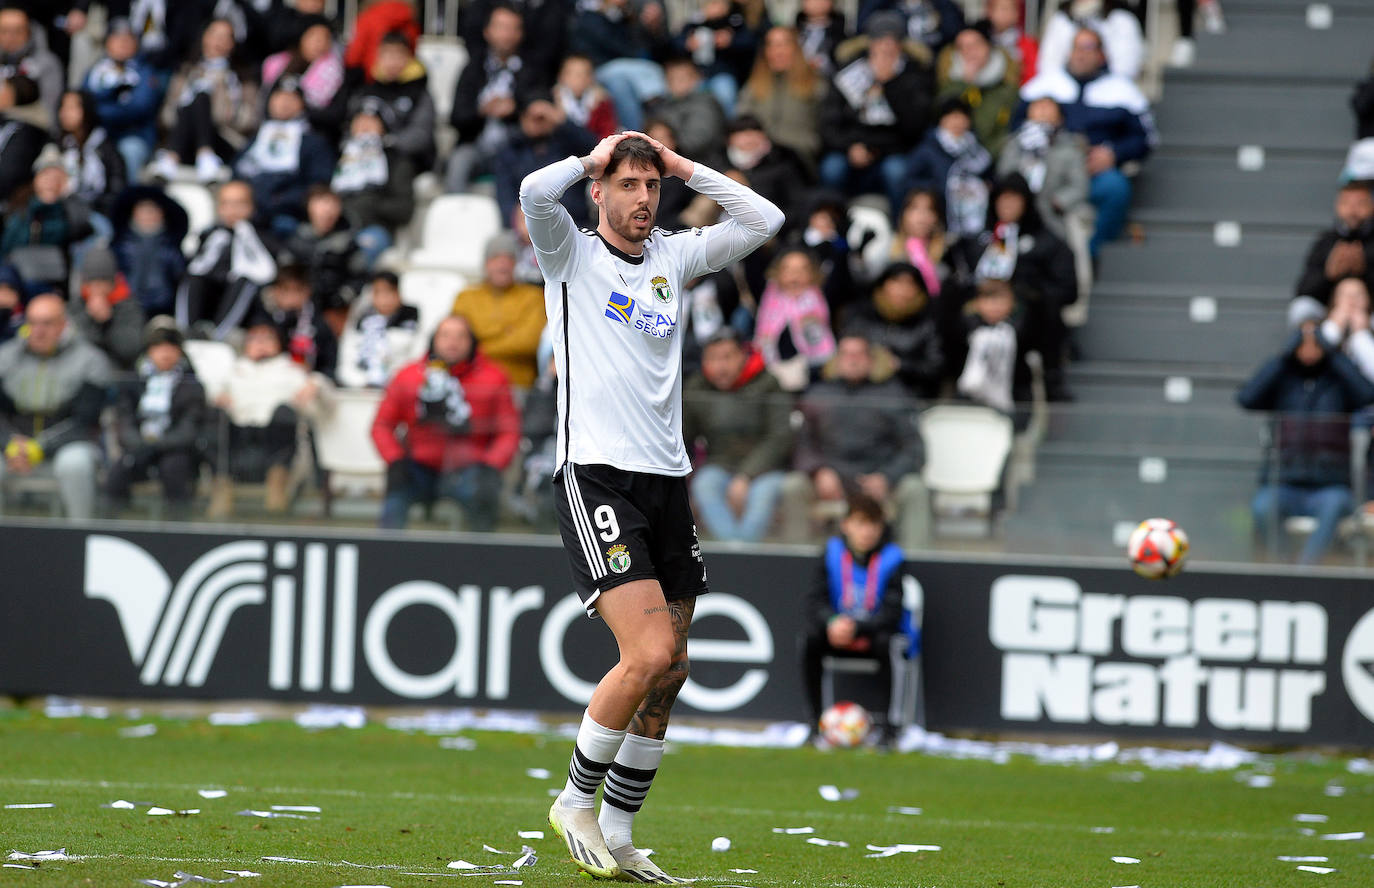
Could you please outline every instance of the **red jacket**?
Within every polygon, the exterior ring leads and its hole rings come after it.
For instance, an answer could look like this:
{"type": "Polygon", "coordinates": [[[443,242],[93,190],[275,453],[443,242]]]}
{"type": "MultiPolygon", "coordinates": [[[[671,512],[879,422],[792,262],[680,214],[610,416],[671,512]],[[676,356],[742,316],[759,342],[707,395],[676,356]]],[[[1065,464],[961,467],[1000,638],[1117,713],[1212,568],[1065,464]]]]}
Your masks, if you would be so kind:
{"type": "Polygon", "coordinates": [[[503,371],[478,351],[471,360],[450,368],[450,372],[461,384],[471,412],[466,432],[455,433],[439,422],[416,422],[420,392],[429,366],[427,358],[401,368],[388,386],[373,422],[372,438],[379,453],[388,464],[407,456],[422,465],[440,471],[450,471],[481,462],[499,470],[505,469],[517,451],[520,435],[520,417],[511,397],[509,385],[503,371]],[[405,429],[403,439],[397,435],[401,428],[405,429]]]}
{"type": "Polygon", "coordinates": [[[407,38],[410,49],[414,50],[420,31],[413,5],[403,0],[384,0],[371,6],[356,18],[353,40],[347,46],[344,58],[346,67],[361,68],[368,83],[374,82],[373,69],[376,59],[376,52],[382,38],[391,31],[401,31],[407,38]]]}

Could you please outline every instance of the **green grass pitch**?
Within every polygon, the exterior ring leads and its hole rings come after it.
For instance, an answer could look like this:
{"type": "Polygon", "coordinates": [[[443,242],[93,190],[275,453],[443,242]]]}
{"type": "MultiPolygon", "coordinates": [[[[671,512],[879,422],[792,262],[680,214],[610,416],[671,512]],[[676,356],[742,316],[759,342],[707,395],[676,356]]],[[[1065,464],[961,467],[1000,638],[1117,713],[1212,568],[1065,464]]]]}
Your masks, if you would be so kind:
{"type": "MultiPolygon", "coordinates": [[[[1120,764],[1046,765],[1016,756],[1006,764],[864,750],[772,750],[677,746],[669,753],[637,826],[637,844],[654,848],[659,865],[710,886],[945,886],[1143,886],[1263,887],[1374,884],[1374,840],[1329,841],[1300,834],[1374,831],[1374,775],[1351,773],[1342,759],[1292,755],[1265,759],[1274,783],[1254,789],[1235,772],[1153,771],[1120,764]],[[867,859],[867,843],[940,845],[941,851],[867,859]],[[1278,855],[1329,857],[1329,875],[1304,873],[1278,855]],[[774,834],[773,827],[805,827],[849,847],[808,845],[806,835],[774,834]],[[827,803],[817,794],[821,783],[859,790],[856,799],[827,803]],[[709,849],[714,836],[729,836],[734,846],[722,854],[709,849]],[[1299,813],[1327,815],[1326,823],[1295,822],[1299,813]],[[919,816],[888,812],[894,806],[920,807],[919,816]],[[1139,858],[1139,864],[1114,864],[1112,856],[1139,858]]],[[[585,885],[545,820],[549,789],[560,785],[571,743],[558,736],[468,732],[475,749],[442,748],[439,737],[390,730],[380,725],[310,732],[289,721],[217,728],[202,720],[157,720],[154,736],[122,738],[129,719],[50,719],[35,710],[0,711],[0,804],[54,803],[52,808],[0,808],[0,851],[66,849],[73,861],[42,863],[36,870],[0,869],[0,885],[133,886],[147,878],[170,880],[176,870],[224,879],[226,869],[262,873],[235,883],[253,888],[359,885],[490,885],[498,879],[520,879],[525,887],[585,885]],[[527,843],[538,852],[538,864],[515,875],[460,875],[446,866],[454,860],[490,865],[513,860],[483,850],[483,844],[514,852],[527,843]],[[235,813],[275,805],[317,805],[319,820],[261,819],[235,813]],[[119,799],[201,812],[193,817],[164,816],[100,807],[119,799]],[[521,840],[518,830],[544,829],[545,839],[521,840]],[[197,790],[227,789],[224,798],[203,799],[197,790]],[[268,856],[296,858],[314,863],[272,863],[268,856]],[[553,774],[546,780],[526,774],[541,767],[553,774]],[[359,869],[343,861],[387,868],[359,869]]]]}

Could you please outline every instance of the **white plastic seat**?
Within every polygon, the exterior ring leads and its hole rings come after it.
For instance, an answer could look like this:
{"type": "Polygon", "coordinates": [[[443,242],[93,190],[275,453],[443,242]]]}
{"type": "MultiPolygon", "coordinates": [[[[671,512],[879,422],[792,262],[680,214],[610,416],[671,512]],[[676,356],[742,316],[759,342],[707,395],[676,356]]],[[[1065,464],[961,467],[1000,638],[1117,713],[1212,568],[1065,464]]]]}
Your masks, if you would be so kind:
{"type": "Polygon", "coordinates": [[[181,245],[184,254],[190,255],[196,249],[201,232],[213,225],[215,220],[215,204],[213,196],[207,187],[195,182],[174,181],[167,184],[165,190],[167,195],[186,211],[188,219],[188,231],[181,245]]]}
{"type": "Polygon", "coordinates": [[[426,69],[428,90],[435,106],[437,121],[447,121],[451,111],[457,82],[470,57],[464,46],[453,38],[430,36],[422,36],[417,45],[415,54],[426,69]]]}
{"type": "Polygon", "coordinates": [[[467,285],[464,276],[453,271],[427,268],[420,268],[404,272],[400,279],[400,288],[403,302],[418,308],[420,340],[426,344],[442,318],[451,314],[456,295],[467,285]]]}
{"type": "Polygon", "coordinates": [[[446,194],[435,199],[426,212],[422,228],[421,245],[410,255],[410,265],[415,268],[445,269],[477,277],[483,273],[485,247],[488,240],[503,228],[495,199],[477,194],[446,194]]]}
{"type": "Polygon", "coordinates": [[[380,389],[336,389],[331,400],[332,408],[313,424],[318,466],[330,474],[330,488],[335,491],[346,490],[351,493],[380,493],[385,487],[386,465],[373,444],[370,430],[383,394],[380,389]]]}
{"type": "Polygon", "coordinates": [[[993,517],[992,496],[1001,486],[1014,435],[1012,422],[1009,417],[991,408],[971,405],[937,405],[924,411],[918,418],[918,425],[925,447],[925,464],[922,471],[922,480],[931,494],[932,507],[937,514],[948,508],[970,508],[987,516],[990,531],[993,517]]]}
{"type": "Polygon", "coordinates": [[[861,244],[871,231],[873,237],[861,252],[865,267],[875,274],[888,264],[893,235],[891,223],[887,212],[863,203],[857,203],[850,207],[850,225],[846,235],[847,242],[853,245],[861,244]]]}
{"type": "Polygon", "coordinates": [[[207,402],[212,402],[224,391],[236,357],[234,348],[225,342],[206,340],[186,340],[183,349],[205,391],[207,402]]]}

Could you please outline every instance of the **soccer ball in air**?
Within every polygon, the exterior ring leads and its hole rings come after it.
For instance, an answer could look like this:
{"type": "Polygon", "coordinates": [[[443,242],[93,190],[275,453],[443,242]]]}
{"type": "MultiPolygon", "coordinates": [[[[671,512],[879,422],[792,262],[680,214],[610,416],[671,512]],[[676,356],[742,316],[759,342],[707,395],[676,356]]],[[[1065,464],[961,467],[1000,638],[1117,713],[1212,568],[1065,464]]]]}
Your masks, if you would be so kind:
{"type": "Polygon", "coordinates": [[[844,701],[836,703],[827,709],[818,721],[822,738],[833,747],[853,747],[862,743],[872,729],[872,721],[868,712],[861,706],[856,703],[844,701]]]}
{"type": "Polygon", "coordinates": [[[1182,570],[1189,548],[1187,534],[1172,520],[1161,518],[1151,518],[1142,522],[1131,534],[1127,546],[1127,553],[1133,568],[1137,574],[1148,579],[1161,579],[1174,576],[1182,570]]]}

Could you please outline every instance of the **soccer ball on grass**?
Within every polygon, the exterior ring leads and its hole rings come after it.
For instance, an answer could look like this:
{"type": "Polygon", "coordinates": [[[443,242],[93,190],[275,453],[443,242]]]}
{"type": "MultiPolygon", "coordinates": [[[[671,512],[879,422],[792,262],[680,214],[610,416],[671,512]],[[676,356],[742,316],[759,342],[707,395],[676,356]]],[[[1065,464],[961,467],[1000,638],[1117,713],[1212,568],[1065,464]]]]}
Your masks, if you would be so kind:
{"type": "Polygon", "coordinates": [[[1148,579],[1161,579],[1175,576],[1182,570],[1189,548],[1189,542],[1186,533],[1172,520],[1161,518],[1151,518],[1140,523],[1130,536],[1127,545],[1127,554],[1134,570],[1137,574],[1148,579]]]}
{"type": "Polygon", "coordinates": [[[873,724],[869,713],[857,703],[844,701],[836,703],[824,711],[819,721],[819,727],[822,738],[833,747],[854,747],[860,745],[867,737],[873,724]]]}

